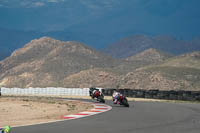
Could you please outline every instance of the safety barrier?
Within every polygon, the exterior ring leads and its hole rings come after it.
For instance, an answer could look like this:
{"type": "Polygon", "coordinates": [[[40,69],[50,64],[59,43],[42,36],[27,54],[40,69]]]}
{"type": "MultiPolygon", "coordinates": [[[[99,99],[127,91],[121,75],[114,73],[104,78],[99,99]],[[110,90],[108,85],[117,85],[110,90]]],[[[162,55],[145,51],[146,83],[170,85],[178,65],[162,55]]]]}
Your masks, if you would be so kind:
{"type": "MultiPolygon", "coordinates": [[[[44,88],[6,88],[2,87],[1,90],[1,94],[4,95],[49,95],[64,96],[64,95],[69,96],[89,96],[89,88],[56,88],[52,87],[44,88]]],[[[101,92],[101,88],[97,88],[100,89],[101,92]]]]}
{"type": "MultiPolygon", "coordinates": [[[[173,100],[177,100],[196,101],[200,101],[200,91],[181,91],[183,90],[176,91],[172,90],[168,91],[160,90],[150,90],[132,89],[119,89],[120,92],[124,95],[128,97],[141,98],[160,99],[173,100]]],[[[89,96],[89,88],[56,88],[52,87],[44,88],[6,88],[2,87],[1,89],[0,87],[0,96],[3,95],[46,95],[65,96],[89,96]]],[[[107,89],[97,88],[101,90],[105,96],[111,96],[113,92],[114,89],[107,89]]]]}
{"type": "MultiPolygon", "coordinates": [[[[148,90],[132,89],[119,89],[120,92],[124,95],[128,97],[141,98],[159,99],[172,100],[178,100],[195,101],[200,101],[200,91],[181,91],[183,90],[176,91],[172,90],[168,91],[160,90],[148,90]]],[[[107,96],[111,96],[113,92],[114,89],[102,89],[102,92],[107,96]]]]}

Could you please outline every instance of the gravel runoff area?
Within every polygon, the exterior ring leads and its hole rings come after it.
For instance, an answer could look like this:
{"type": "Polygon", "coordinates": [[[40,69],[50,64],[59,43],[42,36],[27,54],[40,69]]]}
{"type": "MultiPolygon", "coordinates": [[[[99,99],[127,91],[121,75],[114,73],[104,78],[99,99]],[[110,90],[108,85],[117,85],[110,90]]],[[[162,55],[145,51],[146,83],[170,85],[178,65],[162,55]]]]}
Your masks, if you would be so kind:
{"type": "Polygon", "coordinates": [[[83,103],[79,101],[67,100],[58,99],[50,97],[27,97],[7,96],[4,96],[0,97],[0,127],[2,127],[5,125],[15,126],[26,125],[41,123],[59,120],[61,119],[61,116],[65,115],[74,114],[83,111],[89,110],[94,107],[93,106],[89,104],[83,103]]]}

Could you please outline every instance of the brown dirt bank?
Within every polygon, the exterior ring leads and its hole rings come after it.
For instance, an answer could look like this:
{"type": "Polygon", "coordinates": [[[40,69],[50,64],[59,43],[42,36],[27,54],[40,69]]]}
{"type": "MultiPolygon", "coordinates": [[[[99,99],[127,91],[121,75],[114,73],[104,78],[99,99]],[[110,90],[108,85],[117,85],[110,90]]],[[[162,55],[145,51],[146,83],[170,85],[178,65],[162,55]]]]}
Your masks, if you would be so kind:
{"type": "Polygon", "coordinates": [[[0,127],[7,125],[15,126],[20,125],[35,124],[45,122],[60,120],[62,115],[65,115],[72,114],[91,109],[94,106],[87,104],[83,103],[79,101],[73,101],[59,100],[54,98],[40,97],[0,97],[0,127]]]}

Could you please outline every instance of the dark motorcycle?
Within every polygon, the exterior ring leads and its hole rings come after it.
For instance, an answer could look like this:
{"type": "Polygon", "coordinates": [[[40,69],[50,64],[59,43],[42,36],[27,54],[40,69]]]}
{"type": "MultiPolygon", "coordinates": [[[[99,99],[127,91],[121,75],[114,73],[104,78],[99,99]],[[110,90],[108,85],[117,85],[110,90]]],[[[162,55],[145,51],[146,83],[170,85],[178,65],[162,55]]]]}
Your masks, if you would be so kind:
{"type": "Polygon", "coordinates": [[[124,105],[125,107],[129,107],[128,101],[126,97],[122,95],[119,96],[119,100],[118,100],[120,105],[124,105]]]}
{"type": "Polygon", "coordinates": [[[98,101],[102,103],[105,103],[103,92],[102,94],[98,89],[93,89],[93,90],[90,90],[89,92],[92,99],[96,98],[97,100],[98,101]],[[95,90],[94,94],[93,92],[95,90]]]}

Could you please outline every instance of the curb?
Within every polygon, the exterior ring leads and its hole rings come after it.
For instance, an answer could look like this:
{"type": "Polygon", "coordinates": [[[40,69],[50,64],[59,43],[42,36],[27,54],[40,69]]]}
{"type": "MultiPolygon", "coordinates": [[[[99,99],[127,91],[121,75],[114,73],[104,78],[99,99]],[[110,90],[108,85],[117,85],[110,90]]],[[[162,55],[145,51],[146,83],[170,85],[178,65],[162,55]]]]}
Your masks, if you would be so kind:
{"type": "Polygon", "coordinates": [[[108,105],[99,103],[97,103],[83,102],[85,103],[93,105],[95,107],[92,109],[87,111],[76,113],[78,114],[67,115],[61,116],[62,119],[69,120],[81,118],[89,116],[94,115],[101,113],[106,112],[112,109],[112,107],[108,105]]]}
{"type": "Polygon", "coordinates": [[[99,103],[86,102],[82,102],[85,103],[90,104],[94,106],[94,108],[88,111],[80,112],[76,114],[72,115],[67,115],[61,116],[61,119],[59,120],[45,122],[41,122],[34,124],[30,124],[20,125],[12,126],[12,128],[20,127],[31,126],[37,125],[44,124],[54,123],[64,121],[75,119],[76,119],[89,116],[101,113],[108,111],[112,109],[112,107],[108,105],[99,103]]]}

